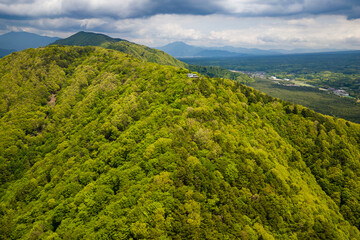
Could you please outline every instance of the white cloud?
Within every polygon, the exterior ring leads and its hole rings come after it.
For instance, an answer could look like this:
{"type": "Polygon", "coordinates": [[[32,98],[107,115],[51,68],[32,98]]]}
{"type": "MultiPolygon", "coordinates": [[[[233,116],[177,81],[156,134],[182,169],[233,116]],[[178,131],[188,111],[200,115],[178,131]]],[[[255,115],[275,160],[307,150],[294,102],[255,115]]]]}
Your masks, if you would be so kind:
{"type": "Polygon", "coordinates": [[[248,47],[275,48],[284,48],[288,49],[299,48],[317,48],[360,49],[360,44],[353,39],[360,39],[360,20],[356,20],[348,21],[345,17],[324,16],[315,18],[307,18],[295,20],[288,20],[269,18],[260,18],[255,21],[251,28],[241,29],[227,29],[219,31],[211,31],[211,39],[218,40],[226,44],[227,41],[230,45],[235,45],[248,47]]]}
{"type": "Polygon", "coordinates": [[[65,37],[81,30],[99,32],[152,46],[159,46],[175,41],[184,41],[190,44],[202,46],[208,46],[231,45],[240,47],[275,48],[337,48],[360,49],[359,41],[360,37],[360,23],[358,19],[348,20],[346,14],[340,15],[342,11],[351,8],[356,16],[360,9],[354,0],[271,0],[267,1],[253,0],[230,0],[214,1],[200,0],[191,5],[189,0],[161,0],[157,1],[151,0],[102,0],[46,0],[0,0],[0,33],[4,33],[10,30],[23,30],[45,35],[65,37]],[[194,13],[184,14],[189,6],[194,8],[194,13]],[[177,12],[182,14],[156,14],[160,12],[177,12]],[[219,12],[215,14],[199,14],[207,12],[219,12]],[[323,14],[327,11],[339,15],[323,14]],[[142,16],[141,14],[148,17],[127,17],[131,16],[142,16]],[[219,4],[215,9],[214,4],[219,4]],[[1,20],[1,14],[5,15],[1,20]],[[20,18],[34,16],[31,18],[20,18]]]}

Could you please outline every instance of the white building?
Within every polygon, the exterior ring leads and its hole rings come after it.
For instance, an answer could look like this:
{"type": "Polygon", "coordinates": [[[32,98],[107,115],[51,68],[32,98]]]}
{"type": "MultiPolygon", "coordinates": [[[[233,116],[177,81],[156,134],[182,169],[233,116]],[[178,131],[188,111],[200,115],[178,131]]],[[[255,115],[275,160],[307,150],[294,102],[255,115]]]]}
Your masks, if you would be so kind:
{"type": "Polygon", "coordinates": [[[193,73],[189,73],[186,75],[190,78],[198,78],[198,75],[193,73]]]}

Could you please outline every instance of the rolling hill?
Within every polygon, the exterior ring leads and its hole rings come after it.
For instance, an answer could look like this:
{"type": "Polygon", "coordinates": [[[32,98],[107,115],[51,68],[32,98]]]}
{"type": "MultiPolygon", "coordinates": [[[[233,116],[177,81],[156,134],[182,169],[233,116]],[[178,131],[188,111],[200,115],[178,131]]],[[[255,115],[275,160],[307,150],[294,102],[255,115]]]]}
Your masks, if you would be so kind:
{"type": "Polygon", "coordinates": [[[360,185],[360,125],[316,113],[306,108],[277,99],[230,80],[206,77],[188,78],[186,69],[146,62],[120,52],[98,47],[51,46],[43,48],[30,49],[12,54],[0,60],[0,239],[360,239],[360,185]]]}

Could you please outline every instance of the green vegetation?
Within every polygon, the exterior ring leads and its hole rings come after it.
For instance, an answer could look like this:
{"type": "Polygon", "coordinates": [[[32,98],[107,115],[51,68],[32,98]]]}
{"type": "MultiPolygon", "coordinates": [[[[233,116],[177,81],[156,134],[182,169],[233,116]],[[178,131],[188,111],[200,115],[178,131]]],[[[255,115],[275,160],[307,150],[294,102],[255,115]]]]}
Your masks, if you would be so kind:
{"type": "Polygon", "coordinates": [[[360,125],[316,113],[304,107],[274,98],[233,81],[206,77],[188,78],[186,69],[143,62],[121,52],[95,47],[50,46],[11,54],[0,61],[0,239],[360,239],[360,211],[360,125]]]}
{"type": "Polygon", "coordinates": [[[109,49],[113,49],[122,52],[126,53],[139,59],[149,62],[158,63],[158,64],[175,66],[184,68],[188,67],[186,66],[188,65],[182,62],[162,51],[150,48],[142,45],[131,43],[132,42],[120,41],[122,42],[110,43],[105,44],[102,46],[109,49]]]}
{"type": "Polygon", "coordinates": [[[234,80],[241,83],[249,83],[254,81],[253,79],[244,74],[236,72],[232,72],[226,69],[220,67],[214,66],[206,66],[188,65],[188,69],[207,76],[210,77],[217,77],[229,79],[234,80]]]}

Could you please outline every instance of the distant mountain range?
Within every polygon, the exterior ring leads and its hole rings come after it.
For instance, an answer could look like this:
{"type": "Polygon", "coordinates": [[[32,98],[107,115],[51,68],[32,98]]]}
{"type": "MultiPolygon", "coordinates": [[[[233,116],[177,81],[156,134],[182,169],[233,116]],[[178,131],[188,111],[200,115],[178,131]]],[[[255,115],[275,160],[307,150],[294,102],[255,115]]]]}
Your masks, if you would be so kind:
{"type": "Polygon", "coordinates": [[[175,57],[184,57],[182,58],[189,57],[234,57],[238,56],[259,55],[277,55],[281,54],[280,52],[264,50],[254,48],[250,49],[244,48],[237,48],[228,46],[226,47],[200,47],[189,45],[183,42],[174,42],[167,45],[157,48],[162,50],[175,57]]]}
{"type": "Polygon", "coordinates": [[[0,58],[1,58],[15,51],[17,50],[11,49],[12,50],[6,49],[4,49],[0,48],[0,58]]]}
{"type": "Polygon", "coordinates": [[[49,44],[55,42],[55,41],[61,39],[57,37],[53,37],[41,36],[33,33],[23,32],[10,32],[0,36],[0,46],[1,48],[10,50],[11,49],[18,51],[23,50],[29,48],[35,48],[48,45],[49,44]]]}
{"type": "Polygon", "coordinates": [[[254,48],[245,48],[228,46],[220,47],[200,47],[187,44],[183,42],[174,42],[164,46],[156,48],[162,50],[171,55],[178,58],[206,57],[230,57],[253,56],[262,56],[281,55],[286,54],[309,53],[333,52],[344,51],[348,51],[341,49],[297,49],[289,50],[279,49],[269,50],[265,50],[254,48]]]}
{"type": "Polygon", "coordinates": [[[10,32],[0,36],[0,57],[2,57],[11,53],[12,52],[16,51],[20,51],[29,48],[35,48],[49,45],[51,43],[55,42],[55,41],[60,39],[61,38],[53,37],[41,36],[33,33],[23,32],[10,32]]]}

